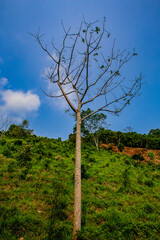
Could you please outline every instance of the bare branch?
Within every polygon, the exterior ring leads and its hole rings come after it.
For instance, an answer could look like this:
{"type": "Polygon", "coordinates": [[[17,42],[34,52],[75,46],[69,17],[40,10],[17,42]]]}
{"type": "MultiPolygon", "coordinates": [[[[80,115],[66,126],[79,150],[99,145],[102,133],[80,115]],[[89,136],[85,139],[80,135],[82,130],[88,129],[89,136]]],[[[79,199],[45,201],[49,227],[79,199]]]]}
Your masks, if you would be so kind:
{"type": "Polygon", "coordinates": [[[57,64],[58,64],[58,63],[54,57],[52,55],[47,49],[47,47],[44,47],[41,40],[40,40],[42,36],[41,34],[41,37],[38,31],[38,34],[33,35],[33,34],[31,35],[35,37],[35,38],[38,42],[42,49],[43,50],[47,53],[50,58],[57,64]]]}
{"type": "Polygon", "coordinates": [[[70,59],[68,67],[68,74],[72,63],[73,57],[73,55],[75,48],[79,35],[81,31],[82,25],[81,23],[81,26],[80,26],[78,34],[77,33],[76,38],[72,47],[70,58],[70,59]]]}
{"type": "Polygon", "coordinates": [[[125,84],[125,78],[122,79],[118,78],[119,72],[125,63],[128,63],[135,54],[126,53],[126,51],[115,51],[115,39],[113,43],[110,56],[106,58],[104,56],[101,52],[97,53],[99,51],[101,42],[103,37],[106,33],[105,26],[105,18],[104,18],[101,29],[95,25],[98,21],[91,23],[87,23],[85,19],[81,24],[77,33],[70,33],[70,29],[66,30],[62,21],[62,27],[64,31],[65,35],[63,39],[61,51],[57,49],[52,40],[52,45],[58,55],[56,59],[41,42],[41,36],[39,32],[34,36],[38,41],[41,47],[49,56],[54,62],[55,66],[48,71],[48,73],[43,73],[53,84],[57,84],[62,94],[49,94],[44,91],[45,95],[55,98],[64,97],[73,111],[77,112],[78,110],[70,100],[68,96],[76,93],[77,102],[82,106],[87,104],[93,102],[100,97],[104,97],[105,103],[104,105],[93,112],[93,114],[99,111],[106,111],[116,113],[120,112],[137,93],[141,86],[140,84],[138,89],[136,86],[142,79],[141,75],[132,85],[132,83],[127,87],[125,84]],[[97,67],[101,70],[97,77],[90,77],[90,63],[95,55],[102,58],[103,62],[102,66],[97,61],[97,67]],[[123,105],[117,109],[110,109],[110,106],[114,106],[116,104],[123,105]],[[79,64],[75,63],[76,55],[78,52],[78,60],[81,59],[79,64]],[[79,50],[80,42],[82,45],[82,54],[79,50]],[[94,90],[97,88],[96,92],[91,91],[92,87],[94,90]],[[88,99],[84,101],[84,100],[88,93],[88,99]],[[69,86],[67,92],[65,86],[69,86]],[[85,29],[81,30],[84,24],[85,29]],[[123,87],[122,83],[124,83],[123,87]]]}
{"type": "MultiPolygon", "coordinates": [[[[65,96],[63,94],[59,95],[52,95],[51,93],[49,94],[46,92],[41,88],[41,91],[47,96],[53,98],[60,98],[65,96]]],[[[71,94],[76,93],[76,91],[71,91],[67,93],[66,94],[66,95],[70,95],[71,94]]]]}
{"type": "Polygon", "coordinates": [[[109,103],[108,103],[94,111],[88,115],[83,118],[82,117],[82,121],[86,118],[100,111],[104,111],[112,113],[117,114],[123,110],[126,105],[130,103],[131,99],[136,96],[136,95],[139,91],[141,87],[141,82],[143,78],[141,74],[140,74],[139,78],[138,78],[128,92],[124,94],[118,98],[114,100],[109,103]],[[124,102],[123,106],[119,109],[115,110],[111,110],[107,108],[106,110],[106,106],[107,107],[114,104],[115,103],[120,102],[120,100],[121,100],[126,100],[124,101],[124,102]],[[133,94],[132,92],[134,89],[136,90],[135,91],[133,94]],[[137,86],[137,89],[135,89],[136,86],[137,86]],[[126,98],[129,97],[128,99],[124,99],[126,98]]]}

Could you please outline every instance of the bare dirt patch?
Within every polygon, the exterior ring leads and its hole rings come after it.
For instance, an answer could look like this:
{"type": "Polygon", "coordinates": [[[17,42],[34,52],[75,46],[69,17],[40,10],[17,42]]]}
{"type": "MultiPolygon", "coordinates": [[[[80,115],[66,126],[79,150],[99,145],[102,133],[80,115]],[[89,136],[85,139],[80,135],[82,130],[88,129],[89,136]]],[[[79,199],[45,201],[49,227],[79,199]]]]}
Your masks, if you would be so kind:
{"type": "MultiPolygon", "coordinates": [[[[123,149],[122,153],[127,155],[129,156],[133,156],[135,154],[140,154],[144,157],[145,161],[151,161],[151,159],[146,155],[150,152],[153,152],[155,155],[154,161],[153,159],[152,161],[158,164],[160,164],[160,150],[155,150],[143,148],[138,148],[124,147],[124,151],[123,149]]],[[[103,149],[107,148],[111,148],[114,152],[118,152],[120,153],[119,149],[118,148],[118,147],[113,144],[102,144],[101,147],[103,149]]]]}

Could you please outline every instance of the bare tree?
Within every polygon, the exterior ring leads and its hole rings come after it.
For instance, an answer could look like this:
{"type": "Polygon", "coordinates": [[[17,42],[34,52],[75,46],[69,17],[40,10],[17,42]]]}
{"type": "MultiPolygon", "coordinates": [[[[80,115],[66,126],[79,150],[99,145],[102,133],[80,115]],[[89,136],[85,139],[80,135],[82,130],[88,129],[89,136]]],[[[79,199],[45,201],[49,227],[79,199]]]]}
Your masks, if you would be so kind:
{"type": "Polygon", "coordinates": [[[133,132],[133,128],[131,126],[127,126],[124,130],[126,132],[133,132]]]}
{"type": "Polygon", "coordinates": [[[5,133],[5,132],[8,128],[14,121],[14,117],[12,116],[0,116],[0,124],[1,138],[2,138],[5,133]]]}
{"type": "Polygon", "coordinates": [[[67,31],[63,24],[64,36],[62,43],[61,49],[58,49],[52,40],[52,45],[53,49],[49,50],[47,46],[43,44],[42,37],[38,31],[34,36],[41,47],[52,60],[53,64],[44,74],[54,86],[55,91],[48,92],[44,91],[46,95],[52,98],[64,98],[72,110],[76,115],[76,151],[75,174],[74,212],[73,235],[73,239],[77,239],[76,233],[81,230],[81,123],[88,117],[100,111],[104,111],[113,114],[117,114],[123,110],[137,94],[141,87],[142,74],[141,74],[133,80],[130,80],[123,77],[121,71],[123,66],[132,59],[133,56],[138,55],[134,52],[121,51],[115,49],[115,40],[107,57],[105,56],[101,45],[111,36],[105,29],[105,18],[104,18],[101,29],[97,26],[98,22],[88,23],[84,20],[82,21],[77,33],[71,33],[71,27],[67,31]],[[81,113],[82,109],[85,109],[87,104],[91,105],[93,102],[94,111],[90,113],[81,119],[81,113]]]}

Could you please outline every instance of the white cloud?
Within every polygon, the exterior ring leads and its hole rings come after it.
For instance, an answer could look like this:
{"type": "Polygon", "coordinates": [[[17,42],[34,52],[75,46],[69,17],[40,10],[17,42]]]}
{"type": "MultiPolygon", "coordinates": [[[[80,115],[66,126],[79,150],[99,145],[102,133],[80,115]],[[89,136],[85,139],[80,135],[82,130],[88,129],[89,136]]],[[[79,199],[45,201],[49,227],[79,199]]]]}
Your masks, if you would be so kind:
{"type": "Polygon", "coordinates": [[[0,86],[2,86],[2,87],[8,84],[8,79],[3,77],[0,79],[0,86]]]}
{"type": "Polygon", "coordinates": [[[26,93],[25,93],[21,91],[14,91],[9,89],[7,90],[0,91],[1,101],[3,103],[0,107],[0,112],[8,113],[12,113],[15,114],[20,117],[25,117],[27,113],[34,112],[32,111],[37,111],[40,106],[40,100],[38,95],[33,93],[30,91],[29,91],[26,93]]]}

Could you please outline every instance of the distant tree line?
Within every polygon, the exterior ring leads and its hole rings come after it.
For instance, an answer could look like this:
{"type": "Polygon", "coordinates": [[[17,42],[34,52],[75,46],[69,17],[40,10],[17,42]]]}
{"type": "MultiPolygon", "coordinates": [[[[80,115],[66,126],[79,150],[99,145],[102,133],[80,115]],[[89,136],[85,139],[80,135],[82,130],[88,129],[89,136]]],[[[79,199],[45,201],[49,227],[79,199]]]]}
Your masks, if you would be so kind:
{"type": "MultiPolygon", "coordinates": [[[[114,144],[117,146],[121,146],[123,145],[129,147],[139,148],[156,149],[160,149],[160,129],[151,129],[149,133],[147,134],[141,134],[134,132],[125,132],[117,131],[117,132],[109,130],[103,129],[100,130],[98,134],[99,134],[99,143],[104,144],[114,144]]],[[[92,134],[89,134],[83,138],[83,141],[93,143],[94,145],[92,134]]],[[[74,134],[70,134],[69,139],[73,141],[74,141],[75,137],[74,134]]]]}
{"type": "MultiPolygon", "coordinates": [[[[83,131],[82,143],[86,142],[89,143],[96,145],[95,143],[95,139],[99,139],[97,141],[99,145],[102,144],[114,144],[117,146],[123,146],[139,148],[156,149],[160,149],[160,129],[151,129],[148,134],[141,134],[134,132],[126,132],[107,130],[103,128],[98,125],[95,124],[98,122],[99,125],[99,122],[103,125],[101,121],[105,121],[104,115],[100,115],[97,121],[97,116],[96,114],[95,117],[90,119],[88,124],[88,128],[83,126],[82,131],[83,129],[83,131]],[[90,131],[90,128],[93,128],[92,131],[90,131]],[[92,124],[93,122],[93,126],[91,126],[92,124]]],[[[14,138],[22,139],[25,138],[30,138],[32,135],[32,139],[33,138],[37,136],[33,135],[33,130],[29,129],[29,122],[25,119],[21,124],[17,125],[15,124],[11,124],[7,131],[0,131],[0,139],[7,137],[14,138]]],[[[72,144],[75,143],[75,133],[69,135],[69,139],[68,144],[72,142],[72,144]]]]}
{"type": "Polygon", "coordinates": [[[118,145],[123,144],[124,146],[131,147],[139,148],[156,149],[160,149],[160,129],[151,129],[149,133],[147,134],[139,134],[135,132],[129,132],[125,133],[120,131],[114,132],[116,131],[106,130],[101,131],[100,135],[99,136],[99,142],[107,144],[112,143],[118,146],[118,145]]]}

